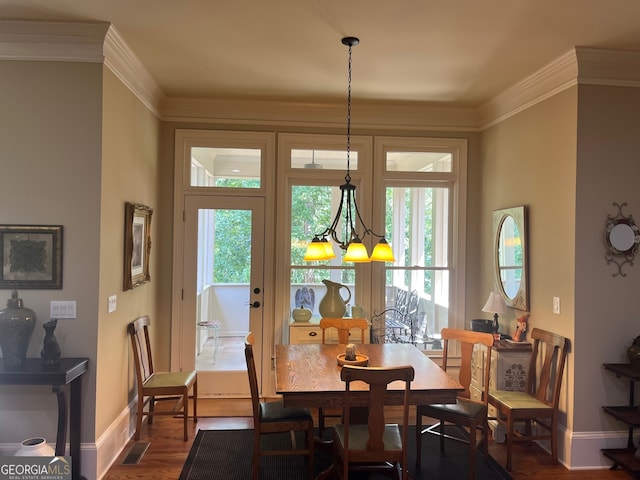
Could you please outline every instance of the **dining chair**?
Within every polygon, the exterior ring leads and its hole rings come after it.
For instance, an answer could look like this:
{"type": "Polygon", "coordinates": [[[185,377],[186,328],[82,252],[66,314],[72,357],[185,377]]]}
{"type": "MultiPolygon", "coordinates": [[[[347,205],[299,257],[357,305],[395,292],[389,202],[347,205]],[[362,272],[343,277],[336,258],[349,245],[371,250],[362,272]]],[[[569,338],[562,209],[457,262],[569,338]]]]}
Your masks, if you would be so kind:
{"type": "MultiPolygon", "coordinates": [[[[494,339],[492,334],[458,329],[444,328],[441,332],[443,343],[443,350],[442,369],[447,372],[448,361],[452,348],[451,342],[457,342],[460,348],[461,355],[458,379],[464,390],[458,396],[455,404],[418,405],[416,409],[416,467],[420,469],[422,453],[422,436],[426,433],[432,433],[440,436],[440,449],[443,453],[445,449],[444,439],[448,438],[469,443],[470,448],[469,463],[470,478],[475,479],[476,451],[479,444],[486,459],[488,452],[488,424],[487,420],[491,354],[494,339]],[[481,399],[472,399],[471,388],[473,369],[482,367],[481,399]],[[483,345],[487,347],[484,356],[479,365],[474,361],[474,349],[476,345],[483,345]],[[459,427],[461,436],[445,435],[445,426],[447,422],[459,427]],[[422,430],[422,417],[429,417],[440,422],[422,430]],[[479,442],[477,437],[478,429],[482,433],[479,442]]],[[[481,350],[476,350],[478,355],[481,350]]]]}
{"type": "Polygon", "coordinates": [[[333,426],[334,435],[333,464],[339,479],[349,479],[349,470],[379,470],[394,474],[398,478],[407,479],[407,455],[409,412],[409,397],[410,387],[415,375],[414,369],[411,365],[394,367],[362,367],[345,365],[341,371],[341,378],[345,383],[343,423],[333,426]],[[402,410],[402,425],[385,423],[384,410],[387,400],[387,389],[389,384],[396,381],[404,382],[402,410]],[[353,392],[361,393],[362,388],[358,386],[352,390],[352,382],[363,382],[368,385],[368,423],[351,423],[350,413],[351,407],[355,404],[353,392]]]}
{"type": "Polygon", "coordinates": [[[530,334],[533,344],[525,391],[514,391],[494,390],[490,391],[489,404],[496,407],[498,413],[495,419],[506,427],[506,445],[507,449],[506,470],[511,472],[512,464],[512,447],[515,442],[530,442],[534,440],[550,440],[552,460],[554,464],[558,464],[558,407],[564,367],[569,348],[569,341],[564,337],[535,327],[530,334]],[[516,431],[514,423],[524,421],[524,432],[516,431]],[[533,422],[536,427],[535,432],[532,428],[533,422]],[[536,373],[539,365],[540,371],[536,373]]]}
{"type": "Polygon", "coordinates": [[[192,390],[193,400],[193,422],[197,423],[197,371],[173,372],[156,372],[153,363],[149,334],[150,318],[146,315],[138,318],[128,324],[128,331],[132,346],[135,368],[138,397],[136,427],[134,439],[139,440],[143,417],[148,416],[148,424],[152,424],[153,416],[158,415],[169,415],[183,417],[184,425],[184,441],[188,441],[188,429],[189,391],[192,390]],[[174,407],[169,410],[155,410],[155,402],[164,400],[175,401],[174,407]],[[143,408],[148,404],[148,412],[143,408]]]}
{"type": "Polygon", "coordinates": [[[338,337],[338,344],[346,344],[353,343],[349,338],[351,329],[360,329],[361,336],[360,337],[360,343],[365,343],[365,332],[368,327],[368,323],[366,319],[340,318],[322,318],[320,321],[319,326],[322,332],[322,344],[326,343],[326,329],[333,328],[337,329],[338,337]]]}
{"type": "Polygon", "coordinates": [[[245,338],[245,355],[251,394],[254,424],[253,439],[252,480],[258,480],[260,460],[261,456],[287,455],[303,455],[308,457],[308,471],[310,479],[314,478],[314,452],[313,419],[311,414],[307,409],[299,408],[290,408],[284,407],[281,400],[260,402],[257,376],[253,352],[254,338],[253,332],[249,332],[245,338]],[[283,432],[291,432],[292,449],[284,450],[263,450],[260,443],[261,435],[266,434],[282,433],[283,432]],[[305,439],[305,448],[297,448],[295,436],[296,431],[304,431],[305,439]]]}
{"type": "MultiPolygon", "coordinates": [[[[321,340],[324,345],[328,340],[326,333],[327,329],[332,328],[337,329],[338,335],[338,344],[349,344],[350,329],[355,328],[360,329],[361,334],[360,339],[360,343],[365,343],[365,332],[368,327],[368,323],[366,319],[341,318],[322,318],[319,324],[322,334],[321,340]]],[[[322,407],[318,409],[318,431],[321,438],[325,429],[325,418],[342,418],[342,411],[338,412],[327,413],[326,409],[322,407]]]]}

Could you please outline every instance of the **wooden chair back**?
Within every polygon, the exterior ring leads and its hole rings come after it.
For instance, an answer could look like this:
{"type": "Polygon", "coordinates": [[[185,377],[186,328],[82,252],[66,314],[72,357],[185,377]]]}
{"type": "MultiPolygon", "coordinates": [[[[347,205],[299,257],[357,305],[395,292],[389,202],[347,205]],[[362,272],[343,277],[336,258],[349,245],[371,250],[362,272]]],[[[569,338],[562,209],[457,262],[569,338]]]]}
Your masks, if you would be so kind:
{"type": "Polygon", "coordinates": [[[349,341],[350,329],[355,328],[360,329],[361,333],[360,343],[365,343],[365,331],[368,327],[368,323],[366,319],[340,318],[322,318],[319,325],[322,332],[322,344],[326,343],[326,330],[329,328],[336,328],[338,332],[338,344],[344,344],[353,343],[349,341]]]}
{"type": "Polygon", "coordinates": [[[569,341],[564,337],[538,328],[533,328],[531,335],[533,342],[532,352],[527,380],[527,393],[556,410],[558,408],[562,378],[568,352],[569,341]]]}
{"type": "Polygon", "coordinates": [[[484,374],[483,379],[483,399],[486,405],[488,402],[488,397],[490,374],[491,351],[494,343],[494,339],[492,334],[459,329],[443,328],[441,332],[443,343],[443,355],[442,366],[443,370],[447,370],[450,348],[449,341],[454,341],[459,343],[461,356],[458,379],[464,390],[457,396],[467,398],[471,398],[470,387],[472,379],[474,344],[484,344],[487,348],[483,369],[484,374]]]}
{"type": "Polygon", "coordinates": [[[253,347],[255,340],[253,332],[249,332],[245,337],[245,357],[248,374],[252,403],[253,418],[257,429],[257,424],[260,420],[260,402],[258,382],[253,351],[253,347]]]}
{"type": "MultiPolygon", "coordinates": [[[[345,447],[344,458],[344,467],[347,471],[350,461],[357,462],[371,462],[400,461],[404,473],[407,467],[407,437],[409,418],[409,399],[410,387],[415,375],[413,367],[409,365],[387,368],[373,367],[344,366],[341,371],[341,378],[346,384],[343,422],[344,428],[344,445],[349,446],[350,416],[351,407],[355,406],[352,395],[353,387],[353,382],[363,382],[369,386],[368,415],[368,438],[365,451],[357,450],[351,451],[345,447]],[[386,425],[384,411],[386,400],[386,395],[389,384],[397,381],[404,382],[404,389],[402,419],[402,451],[386,451],[383,437],[386,425]]],[[[344,478],[349,478],[347,473],[344,478]]]]}
{"type": "Polygon", "coordinates": [[[142,387],[153,374],[154,370],[149,334],[150,318],[146,315],[138,318],[128,324],[128,331],[131,341],[134,360],[136,379],[139,393],[142,391],[142,387]]]}

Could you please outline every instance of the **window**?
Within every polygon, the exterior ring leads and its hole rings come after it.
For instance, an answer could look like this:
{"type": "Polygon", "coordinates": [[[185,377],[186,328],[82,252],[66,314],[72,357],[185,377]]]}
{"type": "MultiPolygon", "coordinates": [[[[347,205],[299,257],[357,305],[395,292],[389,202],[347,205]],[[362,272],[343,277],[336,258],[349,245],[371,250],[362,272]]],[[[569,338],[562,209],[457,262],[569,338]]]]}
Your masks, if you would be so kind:
{"type": "Polygon", "coordinates": [[[326,290],[320,281],[326,278],[348,285],[352,293],[351,305],[357,303],[364,306],[367,318],[372,319],[381,314],[372,328],[373,340],[411,342],[426,350],[440,349],[438,332],[445,326],[464,326],[464,239],[466,192],[466,140],[393,137],[353,137],[350,162],[352,182],[356,185],[357,202],[367,226],[377,232],[383,232],[393,248],[396,259],[394,264],[342,264],[336,245],[337,258],[324,262],[304,262],[303,258],[307,243],[333,220],[340,197],[339,185],[345,182],[346,160],[342,136],[279,134],[279,211],[285,217],[279,225],[278,232],[288,232],[286,265],[277,264],[288,272],[282,277],[284,297],[280,304],[283,309],[294,309],[297,289],[313,290],[315,295],[314,316],[320,316],[317,307],[326,290]],[[400,307],[408,307],[412,316],[403,318],[392,313],[400,307]],[[381,313],[390,308],[392,315],[381,313]]]}

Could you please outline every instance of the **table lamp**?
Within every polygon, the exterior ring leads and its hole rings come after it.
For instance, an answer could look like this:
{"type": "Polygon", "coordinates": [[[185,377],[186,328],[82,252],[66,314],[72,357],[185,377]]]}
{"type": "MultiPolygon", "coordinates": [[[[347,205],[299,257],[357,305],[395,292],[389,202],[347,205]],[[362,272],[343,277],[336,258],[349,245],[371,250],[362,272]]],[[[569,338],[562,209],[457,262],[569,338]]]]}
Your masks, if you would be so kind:
{"type": "Polygon", "coordinates": [[[492,313],[494,314],[494,332],[498,334],[499,326],[499,321],[498,323],[499,314],[506,313],[506,304],[502,296],[499,292],[490,292],[489,296],[485,304],[482,309],[483,312],[492,313]]]}

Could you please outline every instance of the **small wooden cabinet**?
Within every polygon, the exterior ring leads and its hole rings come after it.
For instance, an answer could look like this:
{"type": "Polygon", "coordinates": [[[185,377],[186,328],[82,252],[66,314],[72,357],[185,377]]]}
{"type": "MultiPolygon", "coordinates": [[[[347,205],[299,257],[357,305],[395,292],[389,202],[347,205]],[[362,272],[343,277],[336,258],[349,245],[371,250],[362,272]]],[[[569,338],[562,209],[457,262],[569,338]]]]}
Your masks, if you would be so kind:
{"type": "Polygon", "coordinates": [[[612,469],[621,467],[633,474],[635,478],[640,472],[640,460],[635,457],[636,449],[633,442],[633,430],[640,427],[640,408],[636,403],[634,398],[635,382],[640,380],[640,370],[635,369],[629,364],[613,364],[605,363],[604,368],[609,371],[615,373],[618,378],[624,378],[629,380],[629,402],[627,406],[606,406],[602,407],[605,412],[628,426],[628,438],[626,448],[610,449],[602,449],[602,453],[613,462],[612,469]]]}
{"type": "MultiPolygon", "coordinates": [[[[289,325],[289,344],[320,344],[322,341],[322,332],[319,326],[320,318],[313,318],[308,322],[298,322],[292,321],[289,325]]],[[[336,329],[332,328],[326,330],[327,339],[327,343],[338,343],[338,334],[336,329]]],[[[349,338],[352,343],[360,343],[361,335],[360,328],[350,330],[349,338]]],[[[365,343],[370,343],[370,325],[365,331],[365,343]]]]}
{"type": "MultiPolygon", "coordinates": [[[[527,343],[521,344],[510,344],[502,340],[492,348],[490,380],[490,389],[517,391],[525,391],[531,352],[531,344],[527,343]]],[[[472,359],[472,377],[470,389],[471,397],[481,402],[482,382],[487,348],[483,345],[476,345],[472,359]]],[[[489,425],[492,431],[494,441],[501,443],[506,440],[506,433],[503,427],[496,421],[489,420],[489,425]]],[[[489,417],[497,417],[497,409],[489,405],[489,417]]]]}

